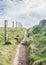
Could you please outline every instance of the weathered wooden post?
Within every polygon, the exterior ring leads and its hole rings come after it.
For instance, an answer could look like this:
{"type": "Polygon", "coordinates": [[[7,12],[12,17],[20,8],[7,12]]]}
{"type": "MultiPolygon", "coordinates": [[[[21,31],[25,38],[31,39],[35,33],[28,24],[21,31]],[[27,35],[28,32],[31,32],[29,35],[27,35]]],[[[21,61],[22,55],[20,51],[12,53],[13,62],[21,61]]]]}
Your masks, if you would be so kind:
{"type": "Polygon", "coordinates": [[[16,32],[17,30],[17,21],[16,23],[16,32]]]}
{"type": "Polygon", "coordinates": [[[17,21],[16,23],[16,29],[17,27],[17,21]]]}
{"type": "Polygon", "coordinates": [[[5,43],[8,42],[8,29],[7,24],[8,26],[7,20],[5,20],[4,27],[5,30],[4,31],[5,43]]]}
{"type": "Polygon", "coordinates": [[[14,32],[14,20],[12,23],[12,32],[14,32]]]}

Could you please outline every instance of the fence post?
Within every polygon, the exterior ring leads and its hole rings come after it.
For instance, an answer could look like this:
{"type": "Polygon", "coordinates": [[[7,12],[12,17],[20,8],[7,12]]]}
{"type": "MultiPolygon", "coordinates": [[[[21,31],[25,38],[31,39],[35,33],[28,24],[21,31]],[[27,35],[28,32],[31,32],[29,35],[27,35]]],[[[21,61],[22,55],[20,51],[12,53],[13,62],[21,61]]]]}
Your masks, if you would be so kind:
{"type": "Polygon", "coordinates": [[[16,23],[16,29],[17,27],[17,21],[16,23]]]}
{"type": "Polygon", "coordinates": [[[12,32],[14,32],[14,20],[12,23],[12,32]]]}
{"type": "Polygon", "coordinates": [[[4,27],[5,30],[4,31],[5,43],[8,42],[8,31],[7,24],[8,26],[7,21],[8,20],[5,20],[4,27]]]}

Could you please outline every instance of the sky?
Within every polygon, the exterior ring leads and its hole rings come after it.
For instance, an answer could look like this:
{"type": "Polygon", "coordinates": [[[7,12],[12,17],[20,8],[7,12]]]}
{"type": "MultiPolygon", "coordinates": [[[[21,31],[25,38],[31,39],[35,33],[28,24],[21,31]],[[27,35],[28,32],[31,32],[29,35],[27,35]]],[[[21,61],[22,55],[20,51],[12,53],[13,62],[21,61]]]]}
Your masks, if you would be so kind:
{"type": "Polygon", "coordinates": [[[0,0],[0,26],[4,26],[4,20],[8,20],[8,26],[12,26],[12,21],[14,21],[15,22],[15,26],[16,26],[16,22],[20,22],[21,22],[23,26],[28,28],[33,26],[39,24],[39,21],[43,19],[46,19],[46,0],[0,0]]]}

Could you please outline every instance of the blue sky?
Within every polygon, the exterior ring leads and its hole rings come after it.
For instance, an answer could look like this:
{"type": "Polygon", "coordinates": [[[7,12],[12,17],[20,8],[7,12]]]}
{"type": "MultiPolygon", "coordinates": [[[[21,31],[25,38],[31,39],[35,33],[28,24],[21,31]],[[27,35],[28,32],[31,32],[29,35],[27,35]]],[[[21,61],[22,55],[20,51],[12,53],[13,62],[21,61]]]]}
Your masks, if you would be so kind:
{"type": "MultiPolygon", "coordinates": [[[[4,26],[4,21],[5,19],[8,20],[8,26],[12,26],[12,21],[14,20],[15,24],[17,20],[18,22],[21,22],[23,24],[23,26],[25,26],[25,27],[32,27],[34,25],[38,24],[40,20],[42,20],[42,19],[46,19],[46,0],[0,0],[0,26],[4,26]]],[[[16,25],[16,24],[15,25],[16,25]]]]}

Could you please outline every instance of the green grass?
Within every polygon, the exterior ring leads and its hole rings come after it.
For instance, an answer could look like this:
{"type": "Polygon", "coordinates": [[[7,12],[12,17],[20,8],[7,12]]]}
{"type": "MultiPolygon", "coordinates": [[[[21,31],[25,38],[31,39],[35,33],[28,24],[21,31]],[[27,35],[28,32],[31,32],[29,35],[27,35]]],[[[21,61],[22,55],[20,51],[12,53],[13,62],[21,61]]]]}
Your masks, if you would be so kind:
{"type": "MultiPolygon", "coordinates": [[[[29,48],[29,55],[30,61],[30,65],[46,65],[46,61],[45,63],[46,59],[46,26],[45,26],[41,28],[37,27],[39,26],[35,26],[31,28],[30,28],[26,31],[28,31],[28,37],[27,44],[29,48]]],[[[27,29],[23,28],[16,28],[18,29],[14,28],[14,32],[12,32],[12,28],[8,28],[8,42],[12,43],[11,44],[5,45],[4,36],[4,28],[0,28],[0,65],[11,65],[12,63],[12,59],[14,55],[14,53],[16,49],[17,46],[23,38],[25,30],[27,29]]]]}
{"type": "Polygon", "coordinates": [[[14,53],[16,49],[17,46],[23,38],[25,30],[27,29],[23,28],[16,28],[18,29],[14,28],[14,32],[12,32],[12,28],[8,28],[8,42],[12,43],[10,44],[6,44],[5,46],[4,35],[4,28],[2,27],[0,27],[0,65],[11,65],[12,63],[12,59],[14,55],[14,53]],[[19,40],[14,39],[17,38],[19,40]]]}
{"type": "Polygon", "coordinates": [[[30,61],[30,65],[46,65],[46,62],[43,61],[46,60],[46,26],[45,26],[41,28],[37,27],[39,26],[35,26],[33,27],[28,29],[28,38],[27,42],[29,49],[29,55],[30,61]]]}

